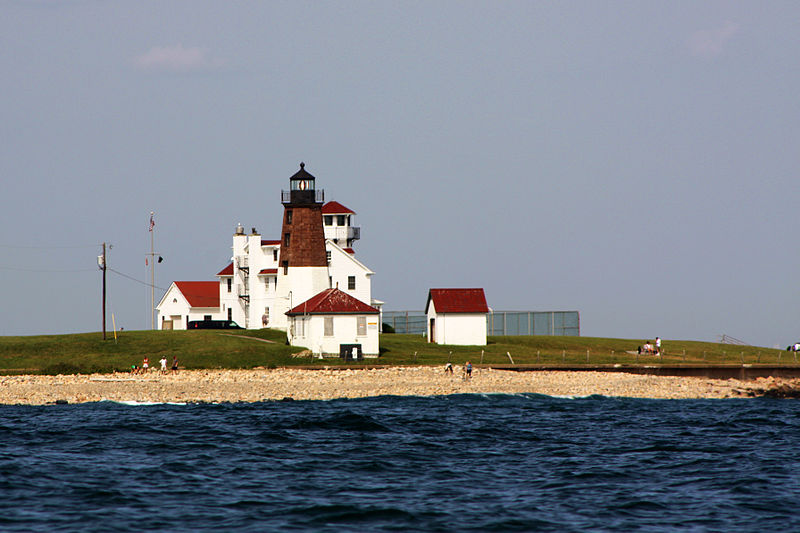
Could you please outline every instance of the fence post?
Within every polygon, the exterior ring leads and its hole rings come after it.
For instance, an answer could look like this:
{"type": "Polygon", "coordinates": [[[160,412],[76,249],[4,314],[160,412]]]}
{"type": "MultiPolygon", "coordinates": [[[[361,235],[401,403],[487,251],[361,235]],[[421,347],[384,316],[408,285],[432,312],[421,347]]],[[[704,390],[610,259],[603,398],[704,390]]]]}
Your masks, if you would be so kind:
{"type": "Polygon", "coordinates": [[[742,364],[744,364],[744,356],[743,352],[744,351],[740,352],[740,355],[742,364]]]}
{"type": "Polygon", "coordinates": [[[507,355],[509,359],[511,362],[511,364],[515,364],[510,353],[511,352],[507,352],[507,355]]]}
{"type": "Polygon", "coordinates": [[[483,364],[484,356],[484,350],[481,351],[481,356],[480,363],[483,364]]]}
{"type": "Polygon", "coordinates": [[[562,362],[565,362],[565,350],[562,350],[562,362]]]}
{"type": "Polygon", "coordinates": [[[537,363],[540,363],[540,350],[537,350],[537,363]]]}
{"type": "Polygon", "coordinates": [[[417,353],[416,351],[414,353],[413,360],[416,364],[417,358],[417,353]]]}
{"type": "Polygon", "coordinates": [[[586,357],[586,361],[588,364],[589,360],[589,355],[590,351],[587,347],[586,357]]]}

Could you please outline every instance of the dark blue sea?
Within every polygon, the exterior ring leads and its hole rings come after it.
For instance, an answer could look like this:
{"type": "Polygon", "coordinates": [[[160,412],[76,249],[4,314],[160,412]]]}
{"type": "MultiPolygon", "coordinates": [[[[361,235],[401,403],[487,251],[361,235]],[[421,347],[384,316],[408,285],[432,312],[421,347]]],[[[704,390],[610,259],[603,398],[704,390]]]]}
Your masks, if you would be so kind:
{"type": "Polygon", "coordinates": [[[106,402],[76,405],[0,406],[0,531],[474,531],[800,531],[800,401],[759,399],[715,400],[652,400],[594,397],[571,399],[531,395],[459,395],[446,397],[382,397],[356,400],[269,402],[250,404],[129,405],[106,402]]]}

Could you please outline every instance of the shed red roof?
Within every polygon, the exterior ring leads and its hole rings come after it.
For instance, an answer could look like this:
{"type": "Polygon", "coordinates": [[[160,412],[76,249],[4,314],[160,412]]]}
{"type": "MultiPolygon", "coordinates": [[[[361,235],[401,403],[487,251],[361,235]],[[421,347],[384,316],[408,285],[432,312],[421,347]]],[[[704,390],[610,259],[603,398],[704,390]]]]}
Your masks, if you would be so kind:
{"type": "Polygon", "coordinates": [[[279,240],[262,240],[261,243],[262,246],[269,246],[280,245],[281,241],[279,240]]]}
{"type": "Polygon", "coordinates": [[[218,271],[217,276],[232,276],[233,274],[233,264],[231,261],[231,263],[219,272],[218,271]]]}
{"type": "Polygon", "coordinates": [[[277,274],[278,270],[277,268],[273,268],[269,269],[262,269],[259,273],[259,275],[272,275],[277,274]]]}
{"type": "Polygon", "coordinates": [[[362,302],[350,295],[336,288],[332,288],[325,290],[308,300],[296,306],[285,314],[289,316],[307,314],[379,314],[379,310],[362,302]]]}
{"type": "Polygon", "coordinates": [[[428,299],[426,306],[426,313],[432,300],[437,313],[487,313],[488,309],[483,288],[453,288],[451,289],[430,289],[428,299]]]}
{"type": "Polygon", "coordinates": [[[219,299],[220,283],[216,281],[176,281],[175,284],[186,299],[191,307],[197,307],[210,308],[219,307],[219,299]]]}
{"type": "Polygon", "coordinates": [[[352,255],[356,254],[355,253],[354,249],[347,247],[349,248],[343,248],[344,251],[352,255]]]}
{"type": "Polygon", "coordinates": [[[355,212],[344,206],[338,202],[334,201],[330,201],[323,205],[322,210],[322,214],[356,214],[355,212]]]}

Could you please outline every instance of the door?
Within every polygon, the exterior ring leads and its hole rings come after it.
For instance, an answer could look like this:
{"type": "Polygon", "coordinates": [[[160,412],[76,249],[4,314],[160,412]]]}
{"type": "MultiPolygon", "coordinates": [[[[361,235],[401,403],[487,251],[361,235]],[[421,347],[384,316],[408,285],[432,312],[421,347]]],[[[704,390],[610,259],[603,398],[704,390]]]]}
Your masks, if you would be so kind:
{"type": "Polygon", "coordinates": [[[429,342],[434,343],[436,342],[435,337],[435,318],[431,318],[430,321],[430,325],[429,342]]]}

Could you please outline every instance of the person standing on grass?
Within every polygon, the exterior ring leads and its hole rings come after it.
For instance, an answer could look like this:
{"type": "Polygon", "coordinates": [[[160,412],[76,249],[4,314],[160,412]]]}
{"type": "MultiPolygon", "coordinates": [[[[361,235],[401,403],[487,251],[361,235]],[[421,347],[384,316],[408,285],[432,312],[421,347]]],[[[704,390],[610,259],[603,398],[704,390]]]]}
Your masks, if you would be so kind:
{"type": "Polygon", "coordinates": [[[178,361],[177,356],[173,356],[172,365],[171,369],[172,373],[177,373],[178,369],[178,361]]]}
{"type": "Polygon", "coordinates": [[[656,354],[660,354],[661,352],[661,341],[660,337],[657,336],[655,339],[655,352],[656,354]]]}
{"type": "Polygon", "coordinates": [[[162,374],[166,373],[167,371],[167,360],[165,356],[161,356],[163,357],[160,360],[160,369],[162,374]]]}
{"type": "Polygon", "coordinates": [[[149,369],[149,360],[148,356],[144,356],[143,360],[142,369],[141,368],[142,373],[147,373],[149,369]]]}

